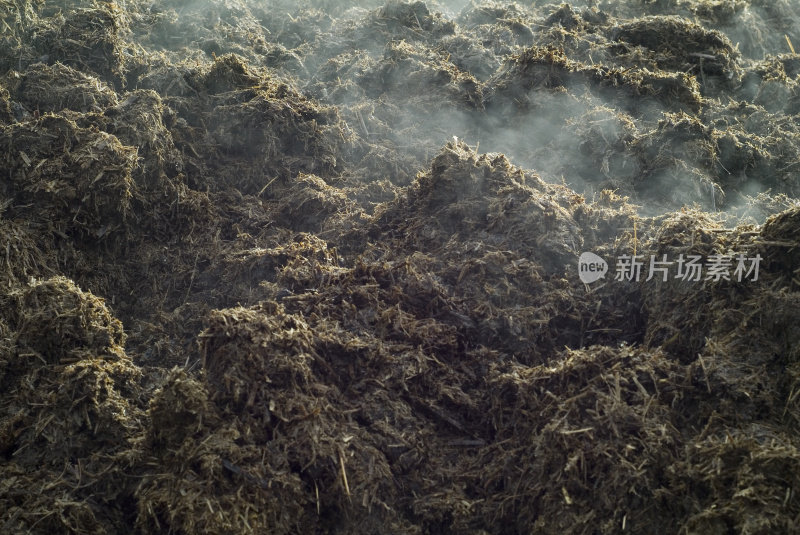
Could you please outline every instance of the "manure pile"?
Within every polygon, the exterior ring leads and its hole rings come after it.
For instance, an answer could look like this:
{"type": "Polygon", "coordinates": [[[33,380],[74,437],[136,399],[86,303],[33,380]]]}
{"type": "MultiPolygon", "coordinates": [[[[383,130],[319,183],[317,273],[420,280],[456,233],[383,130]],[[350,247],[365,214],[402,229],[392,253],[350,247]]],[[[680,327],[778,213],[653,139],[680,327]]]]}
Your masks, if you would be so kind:
{"type": "Polygon", "coordinates": [[[433,534],[800,533],[800,54],[800,9],[790,0],[636,0],[553,3],[214,0],[0,1],[0,533],[83,534],[433,534]]]}

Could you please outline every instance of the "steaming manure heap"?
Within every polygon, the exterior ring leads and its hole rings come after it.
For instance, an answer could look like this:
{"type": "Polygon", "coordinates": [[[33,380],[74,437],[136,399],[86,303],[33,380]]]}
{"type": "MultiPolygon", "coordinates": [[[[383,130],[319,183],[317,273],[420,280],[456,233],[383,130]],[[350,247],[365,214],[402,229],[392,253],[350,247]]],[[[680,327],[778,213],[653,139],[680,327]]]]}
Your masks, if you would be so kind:
{"type": "Polygon", "coordinates": [[[0,533],[260,534],[794,533],[800,530],[800,57],[800,11],[787,0],[529,3],[284,0],[156,0],[36,2],[0,0],[0,493],[0,533]],[[588,282],[578,267],[583,252],[607,261],[605,278],[588,282]],[[693,258],[711,270],[696,278],[674,274],[693,258]],[[643,260],[641,278],[620,269],[634,254],[643,260]],[[725,276],[713,276],[713,262],[731,262],[725,276]]]}

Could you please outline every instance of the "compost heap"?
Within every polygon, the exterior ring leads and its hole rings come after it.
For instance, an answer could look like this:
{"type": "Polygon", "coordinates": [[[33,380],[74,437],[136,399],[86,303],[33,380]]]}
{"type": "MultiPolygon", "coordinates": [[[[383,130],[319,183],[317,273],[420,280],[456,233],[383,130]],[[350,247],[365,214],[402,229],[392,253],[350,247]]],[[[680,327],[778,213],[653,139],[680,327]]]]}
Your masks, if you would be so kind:
{"type": "Polygon", "coordinates": [[[133,0],[117,3],[1,0],[0,68],[0,529],[0,533],[270,534],[785,533],[800,531],[800,180],[800,16],[789,0],[704,0],[543,3],[328,2],[133,0]],[[730,274],[689,278],[647,269],[653,260],[729,258],[730,274]],[[584,283],[577,260],[586,251],[608,262],[602,279],[584,283]],[[641,278],[618,269],[626,255],[644,259],[641,278]]]}

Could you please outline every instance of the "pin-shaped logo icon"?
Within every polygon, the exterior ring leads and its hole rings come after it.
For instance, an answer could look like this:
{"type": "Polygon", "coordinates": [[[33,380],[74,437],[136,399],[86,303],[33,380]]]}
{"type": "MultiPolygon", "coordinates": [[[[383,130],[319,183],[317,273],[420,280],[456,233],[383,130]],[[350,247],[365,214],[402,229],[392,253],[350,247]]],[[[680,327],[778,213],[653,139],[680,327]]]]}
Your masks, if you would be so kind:
{"type": "Polygon", "coordinates": [[[602,257],[590,252],[585,252],[580,255],[578,262],[580,280],[586,284],[592,283],[604,277],[608,270],[608,264],[602,257]]]}

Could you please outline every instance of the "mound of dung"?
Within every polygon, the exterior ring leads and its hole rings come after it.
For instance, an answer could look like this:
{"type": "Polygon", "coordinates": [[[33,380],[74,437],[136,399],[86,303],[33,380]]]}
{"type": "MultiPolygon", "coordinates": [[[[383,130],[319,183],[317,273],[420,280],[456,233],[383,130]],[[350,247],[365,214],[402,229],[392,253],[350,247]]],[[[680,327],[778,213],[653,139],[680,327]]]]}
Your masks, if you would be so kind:
{"type": "Polygon", "coordinates": [[[474,109],[480,109],[482,105],[482,97],[479,84],[470,74],[459,70],[450,62],[448,57],[433,53],[429,49],[416,47],[404,42],[392,42],[387,46],[382,60],[376,65],[374,70],[364,72],[361,78],[361,83],[367,95],[372,97],[382,94],[389,96],[398,90],[449,103],[455,107],[463,106],[474,109]]]}
{"type": "Polygon", "coordinates": [[[491,89],[487,91],[486,108],[495,108],[506,113],[511,113],[507,108],[521,112],[536,108],[538,90],[546,90],[559,95],[565,100],[584,93],[594,93],[625,108],[642,106],[633,97],[642,97],[646,100],[654,99],[668,109],[687,109],[697,111],[700,106],[701,98],[696,80],[681,72],[651,71],[644,69],[636,70],[590,66],[571,60],[561,51],[552,47],[533,46],[511,56],[487,83],[491,89]]]}
{"type": "MultiPolygon", "coordinates": [[[[678,359],[657,348],[596,346],[547,353],[544,342],[510,354],[500,339],[484,340],[492,348],[476,346],[474,331],[481,310],[470,310],[447,269],[458,253],[463,264],[470,261],[470,252],[451,243],[438,248],[441,259],[420,251],[404,254],[400,240],[393,260],[387,253],[349,269],[308,271],[306,277],[315,283],[276,295],[281,302],[214,312],[202,337],[207,394],[192,394],[189,400],[158,405],[173,426],[196,435],[169,464],[207,461],[190,472],[190,495],[161,495],[159,525],[190,525],[187,516],[167,520],[166,503],[185,511],[209,498],[219,520],[209,516],[206,522],[238,522],[232,514],[242,507],[227,500],[231,479],[257,493],[270,480],[302,507],[292,517],[302,528],[273,516],[253,517],[254,525],[283,532],[334,523],[353,533],[392,529],[399,532],[493,530],[500,524],[520,533],[532,525],[546,532],[582,533],[587,529],[651,531],[654,516],[660,528],[702,530],[725,524],[786,529],[789,517],[771,512],[786,495],[786,482],[778,473],[798,462],[781,399],[795,404],[790,384],[773,370],[782,363],[778,353],[763,352],[754,360],[755,347],[775,338],[772,329],[787,329],[792,304],[788,301],[751,335],[756,346],[731,337],[730,322],[747,312],[765,317],[764,300],[740,302],[712,284],[695,291],[725,305],[730,311],[700,331],[688,316],[684,331],[708,334],[700,357],[681,349],[678,359]],[[244,453],[244,444],[269,453],[268,461],[244,453]],[[745,425],[764,440],[748,439],[736,430],[745,425]],[[737,492],[722,482],[736,480],[737,492]],[[194,481],[217,481],[210,488],[194,481]],[[414,487],[413,497],[402,491],[414,487]]],[[[709,221],[698,223],[690,215],[662,223],[656,239],[670,254],[696,243],[691,252],[710,254],[724,243],[709,221]]],[[[555,291],[544,279],[528,288],[521,286],[523,270],[536,270],[532,263],[510,272],[507,261],[483,265],[482,285],[517,283],[515,294],[555,291]]],[[[620,201],[608,196],[601,203],[581,208],[579,221],[619,217],[620,201]]],[[[640,285],[655,326],[668,322],[663,313],[675,305],[658,305],[656,288],[640,285]]],[[[556,314],[581,308],[581,300],[560,300],[549,305],[556,314]]],[[[626,286],[618,283],[612,291],[596,294],[603,304],[626,286]]],[[[666,296],[688,291],[674,283],[659,290],[666,296]]],[[[776,275],[765,275],[756,289],[774,283],[776,275]]],[[[648,241],[650,221],[640,221],[642,236],[648,241]]],[[[754,235],[743,233],[732,238],[748,244],[754,235]]],[[[791,499],[781,507],[797,510],[797,500],[791,499]]],[[[583,308],[601,323],[603,313],[583,308]]],[[[465,275],[463,285],[476,284],[465,275]]]]}
{"type": "Polygon", "coordinates": [[[0,469],[3,482],[0,493],[0,521],[7,532],[42,531],[81,533],[102,533],[124,529],[132,492],[131,482],[120,457],[129,447],[128,440],[140,433],[142,412],[137,406],[142,374],[123,351],[124,335],[120,322],[111,315],[101,300],[62,277],[55,277],[20,288],[10,317],[2,318],[3,335],[11,344],[0,346],[0,384],[6,394],[0,404],[0,455],[4,461],[0,469]],[[29,492],[36,485],[37,492],[29,492]]]}
{"type": "Polygon", "coordinates": [[[499,56],[511,53],[516,46],[529,46],[533,44],[534,34],[531,28],[537,22],[533,15],[516,4],[510,4],[491,1],[487,2],[480,2],[470,1],[462,10],[457,20],[461,27],[474,31],[486,48],[492,51],[492,56],[499,56]]]}
{"type": "Polygon", "coordinates": [[[16,343],[49,364],[74,361],[90,355],[94,357],[118,358],[124,343],[124,334],[120,322],[110,314],[101,300],[76,288],[73,282],[63,277],[56,277],[35,283],[21,292],[11,324],[17,327],[16,343]]]}
{"type": "Polygon", "coordinates": [[[540,262],[547,273],[557,272],[571,260],[576,250],[583,245],[577,226],[572,219],[570,209],[580,202],[567,189],[545,184],[539,177],[513,167],[503,155],[478,155],[463,142],[449,142],[431,164],[430,171],[419,176],[406,195],[388,205],[377,217],[377,226],[401,236],[421,249],[429,250],[454,238],[465,240],[477,237],[497,246],[524,250],[530,260],[540,262]]]}
{"type": "MultiPolygon", "coordinates": [[[[658,347],[683,360],[693,361],[706,342],[713,320],[714,315],[711,305],[715,299],[713,290],[709,287],[689,283],[684,279],[669,275],[666,281],[662,278],[646,293],[645,306],[651,318],[645,336],[645,343],[651,347],[658,347]]],[[[683,258],[687,260],[691,257],[706,258],[712,255],[725,253],[725,248],[716,235],[723,227],[707,215],[696,210],[656,219],[657,226],[651,243],[642,250],[643,259],[658,261],[683,258]]]]}
{"type": "Polygon", "coordinates": [[[283,227],[306,232],[316,232],[329,231],[336,226],[336,222],[332,220],[334,216],[354,217],[355,206],[348,202],[345,196],[336,189],[331,187],[317,176],[301,174],[285,191],[274,214],[279,224],[283,227]]]}
{"type": "Polygon", "coordinates": [[[702,500],[705,508],[691,516],[684,526],[688,533],[724,533],[733,529],[739,532],[790,532],[797,528],[791,515],[794,508],[790,490],[797,482],[798,461],[800,454],[795,443],[785,433],[776,433],[774,429],[755,425],[742,430],[734,429],[727,433],[708,436],[694,444],[688,461],[676,463],[672,473],[687,473],[695,476],[692,483],[695,488],[709,489],[711,498],[702,500]]]}
{"type": "Polygon", "coordinates": [[[734,46],[726,36],[718,31],[708,30],[687,20],[676,17],[662,16],[644,18],[617,26],[612,31],[612,39],[624,44],[621,49],[628,51],[625,45],[640,46],[648,49],[655,54],[655,61],[659,68],[666,70],[680,70],[686,72],[701,70],[704,76],[720,76],[730,80],[741,76],[741,71],[736,62],[738,54],[734,46]]]}
{"type": "Polygon", "coordinates": [[[137,148],[137,165],[133,172],[133,178],[143,191],[164,194],[176,187],[168,181],[173,180],[178,181],[178,175],[183,169],[183,158],[176,147],[171,132],[165,124],[173,124],[176,120],[173,111],[164,107],[162,99],[154,91],[138,90],[128,93],[124,100],[105,110],[101,117],[87,117],[90,123],[118,138],[123,145],[137,148]]]}
{"type": "Polygon", "coordinates": [[[83,113],[102,110],[117,103],[117,94],[99,79],[60,63],[49,65],[41,63],[32,66],[24,72],[11,71],[5,76],[4,83],[10,92],[10,96],[20,107],[16,108],[17,120],[29,119],[33,112],[40,113],[57,112],[65,109],[83,113]]]}
{"type": "Polygon", "coordinates": [[[797,531],[800,400],[797,171],[797,18],[785,0],[532,3],[469,2],[457,16],[436,2],[363,0],[349,3],[238,0],[26,3],[0,1],[0,152],[6,174],[0,184],[0,526],[2,533],[468,533],[789,533],[797,531]]]}
{"type": "MultiPolygon", "coordinates": [[[[638,289],[632,286],[604,290],[600,306],[580,290],[580,281],[566,279],[582,251],[621,235],[620,229],[632,226],[633,212],[623,199],[614,200],[610,192],[591,205],[565,187],[545,183],[536,175],[513,167],[502,154],[478,154],[462,142],[450,142],[431,163],[430,167],[395,201],[377,210],[369,237],[391,244],[388,258],[401,263],[412,258],[422,272],[433,272],[436,285],[452,296],[446,304],[431,298],[424,313],[446,318],[468,332],[470,343],[505,349],[528,363],[547,360],[556,348],[580,346],[602,338],[609,328],[624,341],[640,340],[642,323],[637,317],[638,289]]],[[[411,287],[403,292],[412,297],[421,291],[411,287]]]]}
{"type": "Polygon", "coordinates": [[[671,491],[664,475],[679,454],[682,437],[672,420],[672,408],[694,385],[685,368],[667,359],[662,353],[624,347],[619,349],[598,348],[565,353],[556,365],[544,367],[493,367],[487,380],[490,386],[487,391],[492,398],[488,416],[497,432],[495,439],[497,446],[485,448],[475,462],[475,470],[480,472],[480,499],[474,501],[482,516],[495,518],[492,523],[509,526],[516,532],[523,532],[529,526],[546,533],[583,533],[594,528],[606,533],[625,529],[638,533],[678,529],[681,511],[664,505],[663,494],[671,491]],[[559,400],[550,396],[557,391],[559,400]],[[622,506],[618,496],[625,496],[622,506]]]}
{"type": "MultiPolygon", "coordinates": [[[[3,218],[0,222],[0,259],[6,269],[0,272],[0,280],[7,289],[16,288],[30,279],[28,278],[53,274],[49,267],[52,263],[52,252],[34,230],[27,224],[21,221],[14,221],[3,218]]],[[[9,291],[0,298],[0,302],[6,311],[12,310],[13,306],[6,304],[11,296],[9,291]]]]}
{"type": "Polygon", "coordinates": [[[36,25],[30,44],[40,60],[50,63],[60,62],[83,72],[93,73],[106,83],[119,89],[125,86],[124,77],[126,58],[124,37],[128,30],[126,14],[115,4],[110,3],[79,9],[71,10],[64,14],[40,19],[36,25]]]}
{"type": "Polygon", "coordinates": [[[250,309],[230,309],[213,313],[208,329],[202,334],[206,378],[202,386],[179,372],[173,372],[150,406],[154,425],[144,446],[175,469],[174,473],[145,478],[136,493],[141,501],[139,521],[146,532],[168,529],[203,529],[291,533],[343,522],[354,533],[403,526],[392,508],[396,490],[384,454],[373,445],[374,439],[351,416],[353,404],[343,392],[347,383],[337,383],[332,358],[349,358],[349,347],[367,357],[374,351],[355,337],[324,328],[332,323],[308,324],[301,316],[284,312],[280,305],[267,304],[250,309]],[[172,492],[174,478],[187,479],[183,493],[172,492]],[[241,501],[243,488],[247,493],[247,503],[241,501]],[[191,512],[202,511],[200,518],[191,512]]]}
{"type": "Polygon", "coordinates": [[[0,192],[4,197],[13,201],[7,216],[27,219],[42,229],[78,240],[88,239],[97,240],[124,230],[134,189],[131,173],[135,165],[136,148],[122,145],[116,137],[90,128],[82,128],[70,119],[55,115],[46,115],[40,119],[3,126],[0,132],[0,142],[8,175],[0,192]]]}
{"type": "MultiPolygon", "coordinates": [[[[790,253],[787,259],[785,255],[779,255],[775,254],[775,256],[783,256],[785,261],[784,268],[791,266],[796,258],[793,250],[797,235],[795,232],[800,222],[800,207],[795,206],[772,216],[765,222],[761,231],[761,235],[770,242],[774,242],[767,245],[788,247],[782,251],[790,253]]],[[[774,254],[783,249],[770,249],[774,254]]]]}
{"type": "Polygon", "coordinates": [[[271,190],[267,187],[277,179],[280,185],[300,172],[314,173],[326,176],[334,173],[339,165],[337,158],[346,141],[337,109],[324,106],[300,93],[291,85],[264,72],[249,68],[240,57],[229,55],[217,59],[209,69],[188,71],[183,75],[193,89],[194,98],[171,97],[164,102],[177,112],[180,136],[177,146],[184,154],[190,184],[218,190],[233,187],[244,193],[275,193],[276,187],[271,190]]]}
{"type": "Polygon", "coordinates": [[[658,205],[690,205],[695,202],[715,210],[727,208],[742,212],[741,206],[753,192],[765,186],[778,195],[797,196],[796,185],[790,174],[798,155],[796,125],[785,116],[769,112],[763,108],[743,103],[731,103],[724,108],[711,113],[706,122],[687,112],[664,113],[652,127],[640,132],[636,126],[635,116],[603,107],[596,107],[570,121],[564,131],[572,138],[567,142],[587,159],[561,163],[564,172],[598,186],[616,190],[619,194],[650,199],[651,210],[658,205]]]}
{"type": "Polygon", "coordinates": [[[346,38],[343,42],[337,44],[346,48],[371,48],[377,43],[386,43],[392,41],[403,41],[416,42],[433,41],[444,36],[451,35],[455,32],[455,26],[452,21],[445,19],[441,13],[431,11],[426,3],[421,1],[408,2],[400,0],[388,0],[377,8],[370,11],[359,20],[350,22],[343,33],[346,38]]]}
{"type": "Polygon", "coordinates": [[[220,412],[209,400],[206,387],[176,368],[166,378],[163,385],[153,395],[148,413],[151,424],[137,445],[135,454],[166,468],[142,477],[135,492],[138,508],[135,527],[138,533],[161,533],[165,530],[195,532],[199,530],[215,533],[231,532],[246,533],[260,532],[289,533],[302,531],[302,505],[306,500],[301,491],[301,482],[286,468],[283,451],[274,447],[267,456],[265,450],[257,448],[248,437],[242,435],[243,425],[235,420],[223,424],[220,412]]]}

